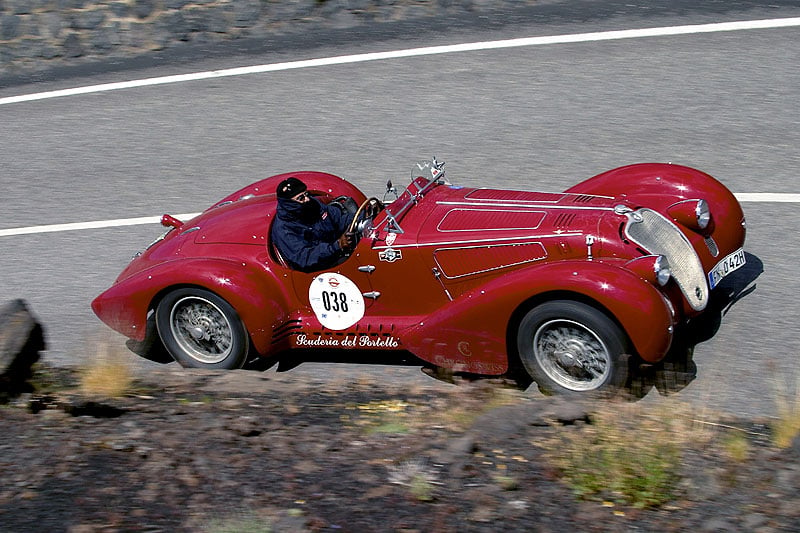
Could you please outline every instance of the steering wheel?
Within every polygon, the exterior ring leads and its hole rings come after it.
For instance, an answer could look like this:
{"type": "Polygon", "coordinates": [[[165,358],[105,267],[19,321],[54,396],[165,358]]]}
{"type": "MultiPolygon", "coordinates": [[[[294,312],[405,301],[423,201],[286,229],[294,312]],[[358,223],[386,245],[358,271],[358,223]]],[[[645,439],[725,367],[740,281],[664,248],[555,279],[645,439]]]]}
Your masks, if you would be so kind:
{"type": "Polygon", "coordinates": [[[366,220],[374,218],[383,208],[383,203],[378,199],[374,197],[370,197],[365,200],[358,208],[353,219],[348,228],[348,233],[353,233],[357,227],[359,229],[366,220]]]}

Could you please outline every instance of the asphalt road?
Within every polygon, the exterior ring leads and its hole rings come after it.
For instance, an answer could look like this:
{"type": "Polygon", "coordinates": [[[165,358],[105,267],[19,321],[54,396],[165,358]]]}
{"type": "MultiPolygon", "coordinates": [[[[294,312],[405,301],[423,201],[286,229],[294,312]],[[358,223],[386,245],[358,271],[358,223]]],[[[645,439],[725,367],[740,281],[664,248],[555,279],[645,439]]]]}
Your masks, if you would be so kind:
{"type": "MultiPolygon", "coordinates": [[[[369,194],[380,194],[387,178],[403,184],[414,161],[434,154],[447,161],[450,180],[469,186],[560,190],[609,168],[640,161],[670,161],[700,168],[716,176],[737,193],[800,193],[800,28],[792,27],[509,48],[307,68],[0,105],[0,229],[200,211],[231,191],[261,177],[292,170],[322,169],[348,178],[369,194]]],[[[709,2],[698,8],[690,2],[546,2],[505,26],[495,17],[362,32],[357,39],[341,40],[340,33],[276,43],[238,43],[234,49],[165,55],[131,64],[131,70],[108,66],[65,71],[33,83],[0,83],[0,97],[140,78],[341,55],[501,39],[800,16],[800,2],[709,2]]],[[[748,415],[774,414],[775,383],[798,381],[797,299],[798,203],[750,202],[743,204],[748,220],[747,250],[755,270],[754,290],[729,310],[716,337],[696,347],[699,378],[679,396],[700,406],[748,415]]],[[[97,339],[111,337],[89,308],[91,299],[109,285],[133,254],[160,233],[158,225],[123,227],[0,237],[0,299],[25,298],[45,325],[49,344],[47,358],[59,364],[81,364],[96,354],[97,339]]],[[[429,379],[410,369],[349,368],[345,371],[386,379],[429,379]]],[[[322,380],[318,364],[295,369],[322,380]]]]}

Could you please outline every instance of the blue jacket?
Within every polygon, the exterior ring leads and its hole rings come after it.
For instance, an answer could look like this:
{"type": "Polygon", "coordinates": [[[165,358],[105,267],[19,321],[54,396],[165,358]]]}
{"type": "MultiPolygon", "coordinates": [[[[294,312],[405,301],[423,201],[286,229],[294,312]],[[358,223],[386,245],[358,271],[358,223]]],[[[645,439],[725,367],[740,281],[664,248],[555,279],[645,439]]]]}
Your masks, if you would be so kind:
{"type": "Polygon", "coordinates": [[[292,268],[305,272],[311,272],[325,269],[336,264],[344,254],[338,243],[338,239],[347,229],[352,220],[352,215],[335,206],[324,205],[312,196],[308,203],[304,204],[288,199],[279,198],[276,219],[272,225],[271,236],[273,242],[283,257],[292,268]]]}

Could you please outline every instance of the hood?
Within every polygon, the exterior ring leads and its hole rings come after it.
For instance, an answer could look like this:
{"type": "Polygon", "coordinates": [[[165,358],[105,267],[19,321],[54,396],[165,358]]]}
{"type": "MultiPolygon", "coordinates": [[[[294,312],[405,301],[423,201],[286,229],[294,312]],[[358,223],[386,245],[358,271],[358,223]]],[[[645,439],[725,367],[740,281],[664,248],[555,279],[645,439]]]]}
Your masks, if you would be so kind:
{"type": "Polygon", "coordinates": [[[429,242],[461,242],[472,239],[479,241],[560,235],[595,233],[601,220],[608,215],[616,218],[613,213],[614,205],[620,203],[612,198],[602,196],[481,189],[463,189],[455,193],[436,197],[436,207],[431,210],[431,217],[423,229],[423,240],[429,242]]]}

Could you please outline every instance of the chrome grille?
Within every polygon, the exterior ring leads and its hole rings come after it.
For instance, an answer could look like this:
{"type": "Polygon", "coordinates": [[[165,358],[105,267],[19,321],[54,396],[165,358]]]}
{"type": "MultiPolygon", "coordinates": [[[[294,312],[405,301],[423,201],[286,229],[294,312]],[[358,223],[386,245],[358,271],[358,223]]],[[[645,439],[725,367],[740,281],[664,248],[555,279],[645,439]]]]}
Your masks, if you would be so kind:
{"type": "Polygon", "coordinates": [[[625,230],[629,239],[652,254],[664,255],[668,259],[673,278],[678,284],[691,307],[698,312],[706,308],[709,292],[702,265],[693,247],[687,238],[673,223],[657,212],[646,208],[637,211],[628,213],[628,222],[625,230]]]}

